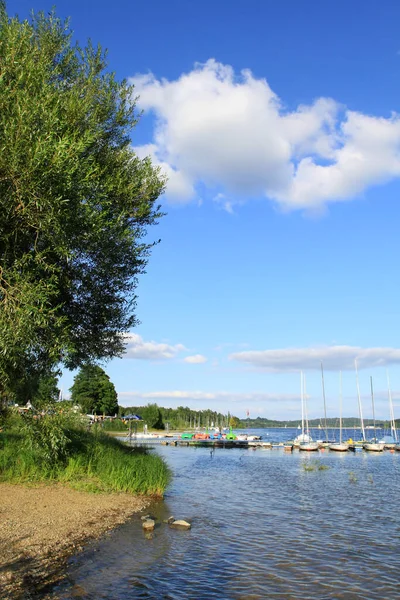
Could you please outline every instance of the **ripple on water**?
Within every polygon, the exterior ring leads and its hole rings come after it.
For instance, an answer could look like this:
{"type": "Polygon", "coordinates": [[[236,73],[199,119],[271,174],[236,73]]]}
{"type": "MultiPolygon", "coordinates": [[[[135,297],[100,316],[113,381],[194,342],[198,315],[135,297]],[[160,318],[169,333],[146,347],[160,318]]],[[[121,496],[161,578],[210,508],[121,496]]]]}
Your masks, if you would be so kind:
{"type": "Polygon", "coordinates": [[[72,589],[80,589],[80,598],[131,599],[135,598],[196,599],[262,599],[267,598],[291,599],[392,600],[399,598],[400,561],[397,550],[400,522],[394,507],[394,499],[400,493],[399,470],[400,453],[379,455],[355,454],[337,455],[326,452],[316,457],[299,453],[284,454],[282,450],[256,451],[216,449],[211,457],[208,449],[162,447],[158,449],[179,476],[175,477],[164,501],[154,504],[151,510],[160,521],[172,515],[192,521],[191,531],[176,531],[163,524],[158,526],[150,539],[144,538],[139,517],[134,518],[111,536],[71,562],[69,570],[70,583],[56,592],[64,600],[75,597],[72,589]],[[319,463],[328,466],[327,470],[318,470],[319,463]],[[304,466],[316,468],[307,471],[304,466]]]}

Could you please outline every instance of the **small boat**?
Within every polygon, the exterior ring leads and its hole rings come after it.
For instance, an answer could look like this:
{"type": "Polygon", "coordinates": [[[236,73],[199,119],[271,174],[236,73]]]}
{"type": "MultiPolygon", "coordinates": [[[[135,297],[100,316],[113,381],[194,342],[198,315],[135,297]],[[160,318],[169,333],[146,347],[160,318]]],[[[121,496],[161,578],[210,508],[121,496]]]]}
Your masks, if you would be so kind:
{"type": "Polygon", "coordinates": [[[311,441],[309,442],[304,442],[300,443],[298,447],[300,451],[308,451],[306,452],[314,451],[318,451],[319,449],[319,444],[316,442],[311,441]]]}
{"type": "Polygon", "coordinates": [[[375,410],[374,409],[374,399],[373,388],[372,377],[370,377],[371,395],[372,404],[373,420],[374,437],[370,440],[364,442],[363,445],[364,450],[372,452],[382,452],[386,446],[383,442],[379,442],[376,436],[375,410]]]}
{"type": "Polygon", "coordinates": [[[349,450],[349,443],[343,442],[342,437],[342,374],[340,371],[340,386],[339,384],[340,389],[339,393],[340,401],[340,415],[339,428],[340,432],[339,439],[339,443],[335,442],[329,445],[329,450],[341,452],[345,452],[349,450]]]}
{"type": "MultiPolygon", "coordinates": [[[[362,407],[360,391],[358,373],[357,360],[355,360],[355,368],[356,378],[357,392],[358,404],[360,420],[361,434],[362,438],[362,442],[366,442],[364,423],[363,418],[362,407]]],[[[357,446],[353,448],[352,447],[349,449],[356,451],[358,447],[358,444],[357,446]]]]}
{"type": "Polygon", "coordinates": [[[363,449],[367,451],[376,452],[381,452],[383,451],[385,447],[384,443],[378,441],[378,440],[374,438],[371,440],[363,443],[363,449]]]}
{"type": "Polygon", "coordinates": [[[336,442],[334,443],[329,445],[329,450],[343,452],[345,452],[349,450],[349,444],[348,444],[345,442],[336,442]]]}
{"type": "Polygon", "coordinates": [[[359,452],[363,450],[363,443],[362,441],[354,442],[351,440],[349,440],[348,445],[348,449],[351,451],[355,452],[359,452]]]}
{"type": "Polygon", "coordinates": [[[302,432],[294,441],[294,445],[301,451],[318,451],[319,447],[318,443],[313,441],[309,431],[308,424],[305,395],[305,377],[301,371],[301,398],[302,420],[302,432]]]}
{"type": "Polygon", "coordinates": [[[293,442],[294,446],[298,447],[301,443],[308,443],[312,441],[312,439],[310,435],[306,433],[302,433],[296,437],[293,442]]]}
{"type": "Polygon", "coordinates": [[[131,434],[137,439],[157,439],[164,436],[161,436],[154,433],[137,433],[135,434],[131,434]]]}
{"type": "Polygon", "coordinates": [[[395,419],[394,414],[392,397],[389,376],[388,370],[387,372],[388,393],[389,403],[390,419],[391,431],[391,435],[384,436],[379,442],[383,443],[385,449],[389,449],[391,450],[395,449],[398,444],[398,438],[395,419]]]}
{"type": "Polygon", "coordinates": [[[210,439],[210,434],[206,433],[202,433],[198,432],[193,435],[193,439],[198,440],[206,440],[210,439]]]}
{"type": "Polygon", "coordinates": [[[181,437],[182,440],[189,439],[189,440],[193,439],[194,435],[194,433],[189,433],[185,432],[187,433],[182,433],[180,437],[181,437]]]}
{"type": "Polygon", "coordinates": [[[379,442],[384,444],[384,448],[387,449],[395,449],[395,448],[397,444],[396,440],[390,435],[386,436],[383,436],[382,438],[378,440],[379,442]]]}

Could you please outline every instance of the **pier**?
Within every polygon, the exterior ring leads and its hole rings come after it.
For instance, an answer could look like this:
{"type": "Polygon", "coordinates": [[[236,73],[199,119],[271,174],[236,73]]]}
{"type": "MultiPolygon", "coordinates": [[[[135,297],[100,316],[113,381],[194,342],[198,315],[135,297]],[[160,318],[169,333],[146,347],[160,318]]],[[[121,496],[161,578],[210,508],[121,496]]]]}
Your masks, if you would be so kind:
{"type": "MultiPolygon", "coordinates": [[[[280,442],[257,440],[229,439],[222,438],[206,439],[183,439],[179,436],[171,435],[164,436],[155,434],[141,435],[132,434],[119,438],[123,441],[132,445],[154,446],[159,445],[179,447],[197,447],[220,448],[263,449],[265,450],[282,449],[286,452],[291,452],[294,450],[299,450],[299,445],[292,441],[280,442]]],[[[361,443],[353,443],[349,445],[348,451],[365,451],[361,443]]],[[[329,445],[325,443],[320,443],[318,451],[329,451],[329,445]]],[[[400,444],[394,448],[389,446],[384,450],[392,452],[400,450],[400,444]]]]}

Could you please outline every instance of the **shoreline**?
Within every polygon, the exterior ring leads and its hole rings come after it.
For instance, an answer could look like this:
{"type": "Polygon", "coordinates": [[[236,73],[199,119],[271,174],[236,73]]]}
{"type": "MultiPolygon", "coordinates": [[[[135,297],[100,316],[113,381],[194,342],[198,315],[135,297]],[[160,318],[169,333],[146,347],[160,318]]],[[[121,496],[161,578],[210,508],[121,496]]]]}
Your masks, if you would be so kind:
{"type": "Polygon", "coordinates": [[[0,596],[12,600],[31,599],[37,597],[44,599],[54,586],[64,579],[66,565],[68,558],[79,553],[88,543],[101,537],[126,522],[129,518],[145,509],[151,502],[152,498],[123,493],[91,493],[78,491],[58,483],[29,485],[0,483],[0,596]]]}

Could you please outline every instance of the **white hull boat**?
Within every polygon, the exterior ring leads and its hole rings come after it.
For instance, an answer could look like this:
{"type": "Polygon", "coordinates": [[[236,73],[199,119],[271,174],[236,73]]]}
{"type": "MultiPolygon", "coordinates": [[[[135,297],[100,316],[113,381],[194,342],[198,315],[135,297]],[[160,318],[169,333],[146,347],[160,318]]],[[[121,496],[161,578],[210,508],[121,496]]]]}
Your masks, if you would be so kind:
{"type": "Polygon", "coordinates": [[[305,381],[305,377],[301,371],[301,400],[302,422],[302,433],[295,438],[294,443],[295,447],[302,451],[318,451],[319,447],[318,443],[313,441],[308,428],[308,421],[307,417],[306,404],[305,381]]]}
{"type": "Polygon", "coordinates": [[[349,450],[349,444],[344,442],[340,443],[339,441],[338,443],[334,443],[329,445],[329,450],[341,452],[345,452],[349,450]]]}
{"type": "Polygon", "coordinates": [[[376,452],[381,452],[383,451],[385,446],[384,443],[376,442],[366,442],[363,444],[363,448],[365,451],[376,452]]]}
{"type": "Polygon", "coordinates": [[[307,452],[313,451],[317,451],[319,450],[319,446],[317,442],[313,442],[311,441],[309,442],[304,442],[300,443],[298,447],[300,451],[309,451],[307,452]]]}
{"type": "Polygon", "coordinates": [[[373,388],[372,377],[370,377],[371,395],[372,404],[373,422],[374,436],[371,440],[363,442],[363,448],[365,451],[376,452],[382,452],[385,446],[384,442],[380,442],[376,437],[375,411],[374,406],[374,397],[373,388]]]}
{"type": "Polygon", "coordinates": [[[308,443],[312,441],[312,440],[311,436],[305,433],[302,433],[294,439],[294,444],[297,448],[300,444],[308,443]]]}
{"type": "Polygon", "coordinates": [[[341,452],[345,452],[349,450],[349,444],[342,441],[342,372],[340,372],[340,383],[339,387],[340,407],[340,433],[339,442],[335,442],[329,445],[329,450],[341,452]]]}

